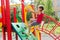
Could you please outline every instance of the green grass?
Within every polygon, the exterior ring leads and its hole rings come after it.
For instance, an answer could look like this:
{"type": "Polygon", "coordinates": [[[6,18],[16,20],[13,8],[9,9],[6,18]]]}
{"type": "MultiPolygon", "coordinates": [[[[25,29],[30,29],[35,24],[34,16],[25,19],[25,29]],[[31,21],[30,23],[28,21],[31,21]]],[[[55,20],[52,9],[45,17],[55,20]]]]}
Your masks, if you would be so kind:
{"type": "Polygon", "coordinates": [[[0,32],[2,32],[2,28],[0,28],[0,32]]]}
{"type": "MultiPolygon", "coordinates": [[[[60,34],[60,26],[58,26],[54,31],[53,33],[56,34],[60,34]]],[[[48,26],[47,30],[51,30],[55,25],[54,23],[50,23],[48,26]]],[[[46,25],[45,23],[44,28],[46,28],[47,23],[46,25]]]]}
{"type": "Polygon", "coordinates": [[[56,27],[55,34],[60,34],[60,27],[58,27],[57,29],[56,27]]]}

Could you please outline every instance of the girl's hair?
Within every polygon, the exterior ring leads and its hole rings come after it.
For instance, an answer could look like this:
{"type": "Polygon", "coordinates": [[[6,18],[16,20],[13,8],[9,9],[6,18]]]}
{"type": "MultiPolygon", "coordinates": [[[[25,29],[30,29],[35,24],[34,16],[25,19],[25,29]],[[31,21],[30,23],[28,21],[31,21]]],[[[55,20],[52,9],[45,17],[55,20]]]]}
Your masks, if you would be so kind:
{"type": "Polygon", "coordinates": [[[38,8],[42,8],[43,11],[44,9],[43,5],[38,5],[38,8]]]}

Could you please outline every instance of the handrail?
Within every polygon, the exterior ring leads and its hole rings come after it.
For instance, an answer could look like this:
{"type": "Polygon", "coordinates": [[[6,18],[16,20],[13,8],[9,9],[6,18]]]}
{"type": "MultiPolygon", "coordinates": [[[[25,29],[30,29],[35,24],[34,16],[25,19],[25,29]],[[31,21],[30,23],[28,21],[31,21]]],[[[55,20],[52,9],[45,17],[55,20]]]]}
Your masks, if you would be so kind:
{"type": "Polygon", "coordinates": [[[59,26],[60,26],[60,22],[59,22],[55,19],[50,16],[49,16],[45,14],[44,15],[44,16],[52,21],[59,26]]]}

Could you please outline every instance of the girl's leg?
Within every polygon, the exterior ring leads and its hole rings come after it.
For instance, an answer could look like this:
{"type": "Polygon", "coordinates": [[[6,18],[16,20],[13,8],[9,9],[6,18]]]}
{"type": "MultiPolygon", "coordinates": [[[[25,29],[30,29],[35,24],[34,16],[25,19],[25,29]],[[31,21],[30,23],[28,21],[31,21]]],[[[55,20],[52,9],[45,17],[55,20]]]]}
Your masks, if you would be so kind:
{"type": "Polygon", "coordinates": [[[31,23],[37,19],[31,18],[30,20],[30,24],[31,23]]]}
{"type": "Polygon", "coordinates": [[[33,24],[35,20],[36,22],[36,19],[32,18],[30,19],[30,23],[28,24],[29,28],[29,34],[30,32],[31,27],[33,24]]]}

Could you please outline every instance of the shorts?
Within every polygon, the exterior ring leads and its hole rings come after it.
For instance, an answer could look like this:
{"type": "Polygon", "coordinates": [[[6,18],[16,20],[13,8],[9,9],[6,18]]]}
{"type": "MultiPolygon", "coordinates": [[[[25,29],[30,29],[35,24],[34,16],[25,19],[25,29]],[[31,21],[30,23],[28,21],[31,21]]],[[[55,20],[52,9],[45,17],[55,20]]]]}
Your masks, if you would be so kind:
{"type": "Polygon", "coordinates": [[[36,20],[32,22],[31,25],[32,26],[39,25],[39,22],[38,24],[36,20]]]}

